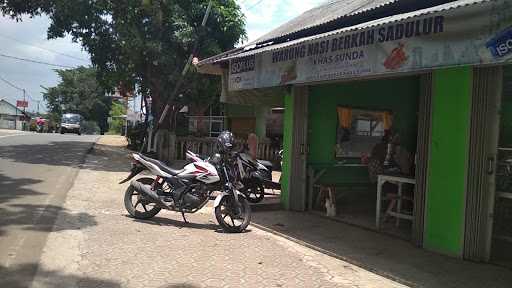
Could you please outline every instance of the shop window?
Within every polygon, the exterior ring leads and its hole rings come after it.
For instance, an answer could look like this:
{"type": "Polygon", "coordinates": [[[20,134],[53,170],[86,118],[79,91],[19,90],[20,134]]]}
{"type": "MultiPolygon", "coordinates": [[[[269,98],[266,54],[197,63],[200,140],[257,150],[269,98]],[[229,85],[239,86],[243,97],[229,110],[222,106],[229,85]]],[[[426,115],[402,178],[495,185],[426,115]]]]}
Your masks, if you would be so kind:
{"type": "Polygon", "coordinates": [[[391,129],[393,114],[389,111],[381,111],[358,109],[347,107],[337,107],[338,121],[337,130],[336,153],[336,158],[365,158],[365,156],[369,156],[374,146],[381,141],[383,136],[385,135],[385,131],[391,129]]]}

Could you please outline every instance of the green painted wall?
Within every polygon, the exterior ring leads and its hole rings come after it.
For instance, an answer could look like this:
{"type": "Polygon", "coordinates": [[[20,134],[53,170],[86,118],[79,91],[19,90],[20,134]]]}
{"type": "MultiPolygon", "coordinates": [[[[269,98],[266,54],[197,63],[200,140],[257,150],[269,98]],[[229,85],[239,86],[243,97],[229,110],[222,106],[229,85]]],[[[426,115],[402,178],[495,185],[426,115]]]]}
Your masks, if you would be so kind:
{"type": "Polygon", "coordinates": [[[433,75],[432,139],[430,153],[425,222],[424,248],[450,255],[461,256],[463,251],[466,178],[469,148],[469,138],[472,82],[472,69],[467,67],[436,70],[433,75]]]}
{"type": "MultiPolygon", "coordinates": [[[[411,151],[415,151],[416,147],[418,97],[419,93],[419,79],[413,76],[400,78],[366,81],[357,81],[346,83],[314,86],[310,87],[309,108],[309,133],[308,138],[310,151],[308,157],[308,164],[312,166],[330,164],[335,162],[336,127],[338,122],[336,106],[346,106],[377,110],[391,110],[394,114],[394,130],[400,133],[402,143],[411,151]]],[[[337,171],[341,173],[327,173],[319,182],[343,182],[343,175],[349,175],[353,178],[353,171],[337,171]],[[330,180],[329,174],[337,175],[330,180]]],[[[367,169],[362,169],[359,178],[368,177],[367,169]]],[[[342,167],[336,170],[353,168],[342,167]]]]}
{"type": "Polygon", "coordinates": [[[281,203],[285,209],[289,209],[289,188],[291,161],[291,157],[293,125],[293,119],[294,101],[293,96],[289,94],[284,96],[284,104],[285,112],[284,110],[283,145],[283,162],[281,180],[281,203]]]}

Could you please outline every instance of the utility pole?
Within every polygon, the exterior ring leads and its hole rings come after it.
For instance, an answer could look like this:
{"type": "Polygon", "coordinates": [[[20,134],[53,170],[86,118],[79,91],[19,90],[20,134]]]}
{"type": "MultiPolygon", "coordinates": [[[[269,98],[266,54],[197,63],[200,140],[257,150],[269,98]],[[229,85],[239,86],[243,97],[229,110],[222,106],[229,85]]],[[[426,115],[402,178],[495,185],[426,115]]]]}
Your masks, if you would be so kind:
{"type": "Polygon", "coordinates": [[[128,127],[128,113],[129,103],[129,99],[127,95],[125,105],[126,109],[125,120],[125,131],[124,136],[127,137],[128,137],[127,133],[128,127]]]}
{"type": "Polygon", "coordinates": [[[16,104],[15,111],[16,115],[15,113],[14,127],[16,131],[17,130],[18,114],[18,107],[16,104]]]}
{"type": "Polygon", "coordinates": [[[26,131],[26,105],[27,107],[26,102],[26,91],[25,89],[21,89],[23,90],[23,108],[24,108],[23,110],[24,114],[23,118],[24,120],[22,126],[24,131],[25,129],[26,131]]]}
{"type": "MultiPolygon", "coordinates": [[[[185,65],[171,94],[169,98],[168,96],[167,102],[158,122],[157,127],[161,125],[165,119],[170,108],[171,101],[176,100],[174,99],[178,94],[180,89],[186,75],[190,67],[197,52],[199,43],[198,44],[198,39],[196,39],[193,46],[192,51],[185,65]]],[[[206,11],[204,15],[202,20],[201,27],[204,28],[211,11],[212,7],[212,0],[210,0],[206,11]]]]}

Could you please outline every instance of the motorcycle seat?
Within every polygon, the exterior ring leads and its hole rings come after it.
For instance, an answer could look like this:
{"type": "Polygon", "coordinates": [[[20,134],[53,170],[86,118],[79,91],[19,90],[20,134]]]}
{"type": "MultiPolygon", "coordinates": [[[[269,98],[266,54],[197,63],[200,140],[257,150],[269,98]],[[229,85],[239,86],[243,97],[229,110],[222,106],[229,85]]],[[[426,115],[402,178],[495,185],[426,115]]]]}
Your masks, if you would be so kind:
{"type": "Polygon", "coordinates": [[[175,176],[183,172],[184,170],[185,169],[177,170],[173,169],[169,167],[164,163],[158,160],[147,157],[141,154],[138,154],[142,159],[155,165],[161,170],[164,172],[173,176],[175,176]]]}
{"type": "Polygon", "coordinates": [[[270,161],[262,160],[257,160],[257,162],[264,166],[268,168],[272,168],[273,166],[273,165],[270,161]]]}

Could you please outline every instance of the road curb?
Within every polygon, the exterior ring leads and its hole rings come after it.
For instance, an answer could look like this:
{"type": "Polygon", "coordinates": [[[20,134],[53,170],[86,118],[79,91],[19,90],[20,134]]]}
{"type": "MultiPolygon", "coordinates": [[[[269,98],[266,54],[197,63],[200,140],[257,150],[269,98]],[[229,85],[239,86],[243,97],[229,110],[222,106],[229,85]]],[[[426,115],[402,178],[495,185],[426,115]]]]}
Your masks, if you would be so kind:
{"type": "Polygon", "coordinates": [[[88,149],[87,148],[86,155],[88,155],[94,151],[95,145],[96,147],[98,140],[99,142],[100,137],[97,137],[94,142],[93,141],[88,149]]]}
{"type": "Polygon", "coordinates": [[[97,143],[100,138],[101,137],[97,137],[89,146],[86,150],[80,162],[79,167],[81,170],[83,163],[84,165],[87,159],[87,156],[91,154],[94,150],[95,147],[97,143]]]}
{"type": "Polygon", "coordinates": [[[348,263],[361,268],[398,283],[410,287],[419,287],[417,284],[410,282],[375,268],[370,266],[337,254],[317,246],[285,234],[275,230],[253,222],[252,221],[250,225],[264,231],[293,242],[307,248],[314,250],[318,252],[337,259],[348,263]]]}

